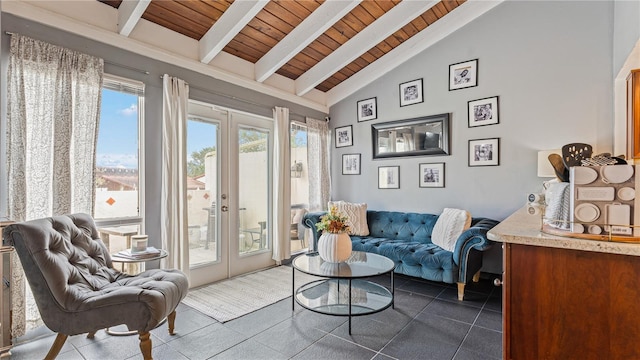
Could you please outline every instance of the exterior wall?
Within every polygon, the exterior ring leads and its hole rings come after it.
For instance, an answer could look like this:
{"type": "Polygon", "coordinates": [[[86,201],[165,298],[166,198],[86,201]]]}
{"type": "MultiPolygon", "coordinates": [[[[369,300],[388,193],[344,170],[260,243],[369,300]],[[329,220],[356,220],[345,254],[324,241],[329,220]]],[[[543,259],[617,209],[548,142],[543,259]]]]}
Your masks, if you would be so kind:
{"type": "Polygon", "coordinates": [[[301,177],[291,179],[291,204],[301,204],[308,208],[309,198],[309,185],[308,172],[307,151],[306,147],[291,148],[291,163],[298,162],[302,162],[303,166],[301,177]]]}

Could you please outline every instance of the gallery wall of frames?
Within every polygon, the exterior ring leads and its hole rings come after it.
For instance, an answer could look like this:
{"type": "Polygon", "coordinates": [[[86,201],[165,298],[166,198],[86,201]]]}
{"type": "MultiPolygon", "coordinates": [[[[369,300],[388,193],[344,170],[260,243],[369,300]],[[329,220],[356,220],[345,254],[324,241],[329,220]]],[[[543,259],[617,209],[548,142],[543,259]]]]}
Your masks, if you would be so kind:
{"type": "MultiPolygon", "coordinates": [[[[449,113],[435,115],[429,114],[415,118],[401,119],[385,122],[377,122],[371,125],[372,133],[371,145],[374,159],[395,157],[418,156],[425,157],[425,162],[420,161],[417,182],[419,188],[444,188],[446,183],[445,162],[429,162],[427,157],[431,155],[449,155],[449,142],[452,135],[449,130],[449,113]]],[[[468,167],[500,166],[500,138],[496,137],[468,139],[468,167]]],[[[499,124],[499,95],[493,95],[477,99],[467,100],[467,122],[469,128],[499,124]]],[[[458,91],[479,86],[479,58],[450,64],[448,70],[448,91],[458,91]]],[[[397,93],[399,108],[424,102],[425,86],[422,78],[399,83],[397,93]]],[[[377,179],[378,189],[400,189],[400,166],[378,166],[377,179]]],[[[378,119],[377,96],[356,101],[355,105],[357,122],[364,122],[378,119]]],[[[362,153],[342,154],[342,175],[361,175],[361,165],[362,153]]],[[[353,146],[353,125],[335,127],[335,147],[339,148],[353,146]]],[[[429,87],[439,85],[429,83],[429,87]]]]}

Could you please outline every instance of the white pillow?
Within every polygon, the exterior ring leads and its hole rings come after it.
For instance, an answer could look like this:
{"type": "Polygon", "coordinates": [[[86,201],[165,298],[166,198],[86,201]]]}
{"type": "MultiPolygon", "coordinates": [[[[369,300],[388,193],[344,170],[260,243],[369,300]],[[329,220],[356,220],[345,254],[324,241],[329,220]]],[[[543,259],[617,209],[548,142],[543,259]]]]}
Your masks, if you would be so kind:
{"type": "Polygon", "coordinates": [[[453,252],[458,238],[462,233],[470,227],[471,223],[471,214],[465,210],[445,208],[437,220],[432,232],[432,242],[445,250],[453,252]]]}
{"type": "Polygon", "coordinates": [[[367,212],[367,203],[352,203],[341,201],[337,201],[335,202],[329,201],[328,206],[329,210],[332,206],[336,206],[336,209],[348,217],[347,225],[350,227],[349,235],[366,236],[370,234],[367,222],[366,212],[367,212]]]}

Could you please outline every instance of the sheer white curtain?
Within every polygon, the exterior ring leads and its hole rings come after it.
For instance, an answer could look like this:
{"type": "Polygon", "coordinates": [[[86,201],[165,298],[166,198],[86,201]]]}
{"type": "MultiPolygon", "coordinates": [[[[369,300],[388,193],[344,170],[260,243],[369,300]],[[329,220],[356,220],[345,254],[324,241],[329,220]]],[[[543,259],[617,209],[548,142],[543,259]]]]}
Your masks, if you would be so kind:
{"type": "Polygon", "coordinates": [[[163,78],[163,107],[162,177],[161,206],[161,238],[163,248],[169,252],[169,256],[163,260],[163,267],[179,269],[189,276],[189,259],[187,206],[186,165],[187,160],[186,153],[186,129],[188,109],[189,86],[185,81],[165,74],[163,78]]]}
{"type": "Polygon", "coordinates": [[[308,134],[308,138],[307,147],[308,153],[309,201],[309,212],[327,210],[327,204],[330,198],[331,185],[330,172],[330,129],[327,121],[319,120],[310,118],[306,118],[308,134]]]}
{"type": "MultiPolygon", "coordinates": [[[[99,119],[104,60],[16,34],[11,36],[11,45],[8,75],[7,150],[9,215],[12,220],[21,221],[50,216],[78,212],[93,214],[95,181],[95,152],[99,119]]],[[[25,290],[21,266],[14,266],[12,283],[13,307],[13,337],[22,336],[26,330],[41,324],[38,311],[31,299],[25,300],[25,290]]]]}
{"type": "Polygon", "coordinates": [[[290,143],[289,112],[288,108],[275,107],[273,113],[275,134],[274,139],[274,154],[273,181],[273,229],[272,234],[273,244],[273,259],[279,263],[282,260],[290,258],[291,254],[290,234],[291,214],[290,202],[291,197],[290,184],[291,180],[290,165],[290,143]]]}

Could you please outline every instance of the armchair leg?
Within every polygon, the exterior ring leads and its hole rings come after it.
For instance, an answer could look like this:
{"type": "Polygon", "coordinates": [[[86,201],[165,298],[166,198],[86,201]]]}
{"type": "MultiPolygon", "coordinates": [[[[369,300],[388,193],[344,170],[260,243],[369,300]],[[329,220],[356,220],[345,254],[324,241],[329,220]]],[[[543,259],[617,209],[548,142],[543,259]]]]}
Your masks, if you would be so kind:
{"type": "Polygon", "coordinates": [[[478,272],[473,275],[472,280],[472,281],[476,283],[479,282],[480,278],[480,275],[481,271],[479,270],[478,272]]]}
{"type": "Polygon", "coordinates": [[[150,338],[150,333],[148,332],[143,332],[139,333],[140,344],[139,344],[141,351],[144,360],[152,360],[152,352],[151,354],[152,346],[152,342],[150,338]]]}
{"type": "Polygon", "coordinates": [[[459,301],[463,301],[464,295],[465,283],[461,283],[459,282],[457,283],[458,293],[458,299],[459,301]]]}
{"type": "Polygon", "coordinates": [[[97,331],[91,331],[93,332],[89,332],[87,335],[87,338],[90,339],[94,339],[95,335],[97,331]]]}
{"type": "Polygon", "coordinates": [[[45,360],[52,360],[56,358],[64,344],[68,336],[64,334],[58,333],[56,338],[49,351],[45,357],[45,360]]]}
{"type": "Polygon", "coordinates": [[[168,328],[170,336],[175,334],[174,329],[175,320],[176,316],[176,312],[174,309],[174,311],[170,313],[167,317],[168,323],[168,328]]]}

